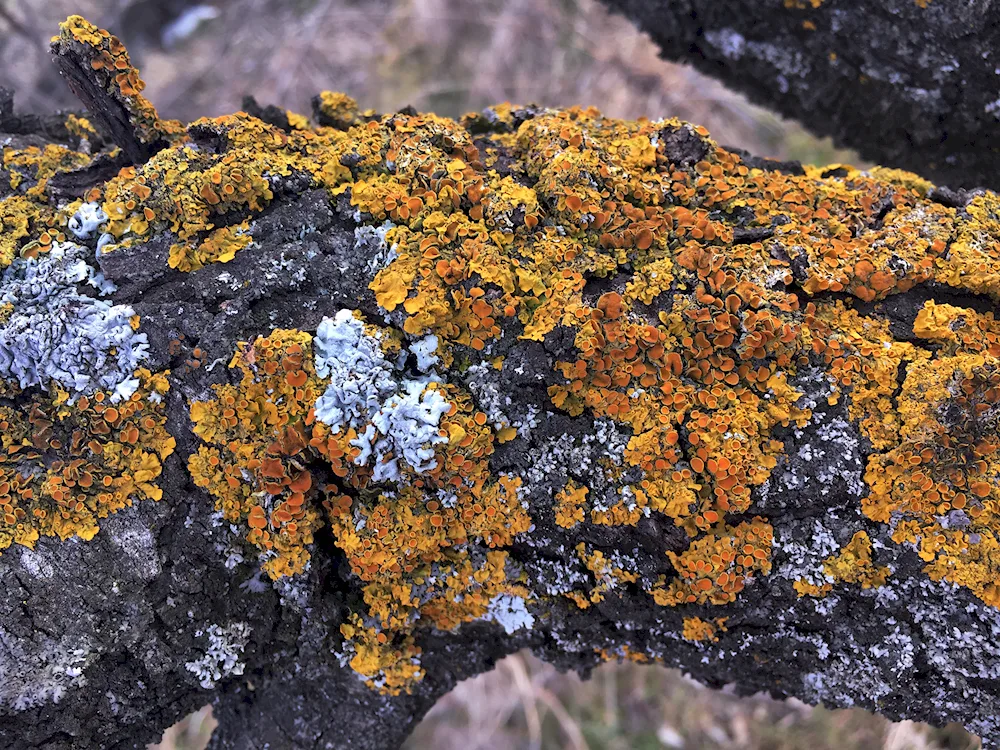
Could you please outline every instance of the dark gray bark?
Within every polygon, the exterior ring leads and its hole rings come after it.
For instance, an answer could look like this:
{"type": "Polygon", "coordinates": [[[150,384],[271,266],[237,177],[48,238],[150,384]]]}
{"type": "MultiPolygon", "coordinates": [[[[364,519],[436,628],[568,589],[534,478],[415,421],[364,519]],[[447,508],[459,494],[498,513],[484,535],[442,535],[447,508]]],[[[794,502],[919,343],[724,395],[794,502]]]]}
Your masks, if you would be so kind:
{"type": "Polygon", "coordinates": [[[654,38],[666,58],[686,62],[749,96],[754,101],[800,122],[821,136],[831,135],[837,145],[853,148],[866,160],[912,171],[953,187],[997,186],[1000,167],[1000,8],[988,1],[963,3],[934,0],[923,4],[908,0],[824,0],[713,2],[709,0],[605,0],[610,7],[624,13],[654,38]]]}

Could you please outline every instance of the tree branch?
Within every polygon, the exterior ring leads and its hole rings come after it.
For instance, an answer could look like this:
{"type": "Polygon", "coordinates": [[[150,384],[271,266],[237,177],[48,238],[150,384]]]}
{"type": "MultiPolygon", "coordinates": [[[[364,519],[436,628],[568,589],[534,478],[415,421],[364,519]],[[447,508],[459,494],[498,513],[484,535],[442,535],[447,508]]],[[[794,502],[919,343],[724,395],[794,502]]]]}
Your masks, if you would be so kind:
{"type": "MultiPolygon", "coordinates": [[[[781,164],[719,149],[702,129],[675,120],[619,122],[587,110],[492,108],[458,122],[409,111],[378,117],[327,91],[314,104],[325,126],[269,109],[169,127],[145,109],[143,127],[163,144],[126,134],[144,160],[105,176],[106,154],[37,148],[45,134],[4,139],[0,311],[0,746],[22,748],[140,748],[186,713],[211,700],[220,723],[211,747],[395,748],[440,695],[520,647],[583,675],[605,660],[625,658],[682,668],[704,683],[939,723],[952,720],[995,742],[1000,652],[998,425],[1000,421],[1000,200],[995,193],[944,189],[906,172],[781,164]],[[66,203],[66,184],[85,194],[66,203]]],[[[117,43],[76,18],[62,32],[92,41],[94,59],[117,43]]]]}
{"type": "Polygon", "coordinates": [[[608,0],[607,5],[626,14],[653,37],[667,59],[688,62],[756,101],[802,123],[820,136],[832,136],[836,144],[857,150],[864,159],[917,172],[955,187],[996,186],[1000,163],[1000,106],[997,99],[995,51],[1000,40],[1000,12],[989,3],[976,3],[957,8],[953,4],[907,0],[872,2],[798,0],[714,3],[707,0],[608,0]]]}

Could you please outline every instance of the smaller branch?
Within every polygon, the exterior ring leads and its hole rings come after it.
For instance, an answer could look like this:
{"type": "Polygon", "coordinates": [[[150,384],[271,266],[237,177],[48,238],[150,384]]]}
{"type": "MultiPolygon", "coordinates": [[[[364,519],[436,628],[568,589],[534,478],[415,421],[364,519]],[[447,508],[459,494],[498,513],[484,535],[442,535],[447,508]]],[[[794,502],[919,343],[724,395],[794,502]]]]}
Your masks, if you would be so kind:
{"type": "Polygon", "coordinates": [[[74,94],[84,105],[91,116],[122,150],[130,163],[141,164],[166,145],[170,134],[181,127],[178,123],[160,121],[154,108],[141,94],[144,84],[131,64],[126,50],[118,39],[78,16],[71,16],[61,27],[61,34],[53,39],[51,49],[58,68],[74,94]]]}

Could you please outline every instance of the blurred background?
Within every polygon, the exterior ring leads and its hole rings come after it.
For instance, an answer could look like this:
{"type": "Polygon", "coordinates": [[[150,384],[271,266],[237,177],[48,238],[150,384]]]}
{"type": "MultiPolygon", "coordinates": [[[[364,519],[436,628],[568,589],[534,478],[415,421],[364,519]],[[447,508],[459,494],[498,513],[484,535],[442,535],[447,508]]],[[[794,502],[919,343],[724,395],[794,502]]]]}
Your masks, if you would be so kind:
{"type": "MultiPolygon", "coordinates": [[[[36,112],[78,107],[48,59],[47,44],[62,19],[76,12],[122,37],[148,85],[145,92],[163,116],[187,120],[239,110],[244,93],[307,115],[311,96],[324,89],[348,92],[364,107],[390,112],[407,105],[452,116],[507,100],[551,106],[594,105],[612,117],[675,116],[706,126],[720,144],[743,148],[763,156],[815,163],[860,162],[852,152],[840,151],[689,68],[660,60],[652,42],[624,19],[610,15],[594,0],[236,0],[202,3],[185,0],[0,0],[0,85],[15,88],[18,110],[36,112]]],[[[956,726],[938,730],[909,722],[894,724],[859,710],[833,711],[759,697],[740,700],[726,693],[703,689],[674,670],[628,663],[604,665],[589,682],[561,674],[525,653],[505,659],[494,671],[463,683],[437,705],[412,735],[406,750],[650,750],[662,748],[760,750],[972,750],[981,744],[956,726]]],[[[202,750],[213,728],[209,707],[167,731],[159,750],[202,750]]]]}

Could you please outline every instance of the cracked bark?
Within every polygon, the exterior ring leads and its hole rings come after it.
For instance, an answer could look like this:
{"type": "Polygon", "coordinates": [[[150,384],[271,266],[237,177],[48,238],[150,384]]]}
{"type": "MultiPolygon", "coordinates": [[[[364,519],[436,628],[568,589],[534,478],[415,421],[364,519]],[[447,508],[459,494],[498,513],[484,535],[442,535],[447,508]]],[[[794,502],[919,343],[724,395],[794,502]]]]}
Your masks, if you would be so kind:
{"type": "Polygon", "coordinates": [[[1000,167],[1000,103],[996,81],[1000,40],[1000,8],[989,2],[958,4],[932,1],[923,7],[911,0],[798,2],[712,2],[708,0],[604,0],[608,6],[627,15],[652,36],[668,59],[687,62],[749,96],[754,101],[799,121],[821,136],[832,136],[836,144],[857,150],[863,159],[916,172],[954,187],[996,186],[1000,167]]]}
{"type": "MultiPolygon", "coordinates": [[[[236,343],[281,327],[314,330],[322,318],[346,307],[382,321],[365,273],[371,259],[357,250],[353,207],[295,175],[271,180],[274,199],[257,217],[253,243],[223,267],[212,264],[186,275],[168,268],[169,234],[99,258],[102,271],[119,286],[113,301],[133,305],[151,344],[151,369],[172,369],[168,428],[179,444],[163,469],[161,502],[141,502],[108,518],[93,541],[42,539],[34,549],[11,547],[0,559],[0,746],[14,748],[141,748],[177,719],[211,700],[219,723],[211,748],[394,748],[432,704],[460,680],[487,670],[504,655],[525,647],[560,667],[586,673],[624,646],[685,670],[712,688],[732,683],[741,695],[761,691],[839,706],[858,705],[894,718],[961,722],[993,743],[997,738],[1000,613],[960,587],[929,581],[915,552],[890,540],[888,528],[862,515],[858,483],[869,447],[841,403],[827,404],[824,389],[804,375],[796,383],[815,412],[807,426],[776,431],[786,448],[765,489],[757,488],[748,515],[766,515],[774,529],[773,573],[755,578],[733,605],[661,608],[636,584],[621,585],[585,611],[563,597],[550,597],[534,628],[509,634],[496,624],[476,621],[449,633],[419,631],[426,677],[410,693],[390,698],[370,689],[336,658],[340,625],[360,599],[360,584],[330,535],[319,534],[306,575],[261,586],[254,557],[234,558],[229,551],[244,548],[243,533],[220,521],[207,494],[192,485],[185,461],[196,448],[187,406],[233,376],[223,367],[183,367],[195,346],[203,349],[205,363],[228,362],[236,343]],[[894,567],[889,583],[876,590],[844,585],[823,601],[797,596],[791,585],[798,554],[816,538],[827,535],[842,547],[861,529],[872,538],[880,564],[894,567]],[[251,632],[240,656],[245,668],[206,690],[185,665],[205,656],[207,627],[245,623],[251,632]],[[716,644],[693,643],[679,638],[684,615],[729,618],[716,644]],[[831,428],[844,436],[831,444],[831,428]]],[[[590,581],[590,573],[570,553],[580,541],[606,555],[627,550],[644,581],[674,574],[663,551],[684,549],[690,540],[670,519],[653,514],[630,528],[583,523],[569,530],[554,524],[550,497],[570,478],[591,479],[581,467],[602,455],[592,417],[570,417],[552,408],[544,387],[556,381],[555,362],[573,358],[573,332],[556,329],[542,344],[505,336],[494,351],[514,365],[492,383],[516,405],[533,404],[545,416],[529,437],[500,446],[490,458],[490,470],[529,474],[533,458],[563,444],[573,448],[530,488],[534,527],[507,550],[542,596],[567,575],[590,581]]],[[[992,300],[927,284],[858,309],[889,322],[898,338],[912,337],[913,319],[927,298],[980,311],[996,309],[992,300]]],[[[87,168],[52,182],[51,197],[70,184],[75,195],[104,178],[104,171],[87,168]]],[[[624,285],[623,276],[591,282],[584,291],[586,301],[624,285]]],[[[964,205],[962,193],[940,189],[930,194],[942,203],[964,205]]],[[[758,160],[760,168],[801,172],[798,166],[758,160]]],[[[764,236],[750,229],[735,240],[750,243],[764,236]]],[[[447,375],[468,386],[472,376],[455,370],[447,375]]],[[[678,141],[673,156],[682,164],[685,145],[678,141]]],[[[42,127],[29,138],[44,141],[49,132],[42,127]]],[[[653,318],[666,302],[644,310],[653,318]]]]}

